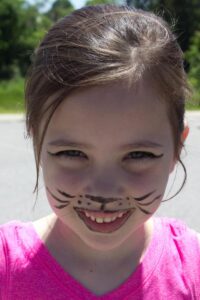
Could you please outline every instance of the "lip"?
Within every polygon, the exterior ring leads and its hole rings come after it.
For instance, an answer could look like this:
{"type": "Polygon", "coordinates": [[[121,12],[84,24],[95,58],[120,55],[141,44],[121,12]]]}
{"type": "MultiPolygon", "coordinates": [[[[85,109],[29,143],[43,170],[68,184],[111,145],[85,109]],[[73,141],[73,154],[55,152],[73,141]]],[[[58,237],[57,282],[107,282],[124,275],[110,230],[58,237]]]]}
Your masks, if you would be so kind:
{"type": "MultiPolygon", "coordinates": [[[[117,230],[121,227],[122,227],[132,214],[134,210],[134,209],[129,210],[120,218],[115,218],[117,219],[112,222],[108,223],[97,223],[97,222],[92,220],[88,217],[86,217],[85,213],[83,212],[87,210],[79,209],[75,208],[75,210],[80,219],[82,220],[89,230],[96,232],[103,233],[111,233],[117,230]]],[[[111,213],[107,213],[103,212],[105,213],[101,213],[102,217],[111,216],[111,213]]],[[[113,217],[115,215],[113,214],[112,214],[113,217]]],[[[99,217],[99,212],[98,215],[99,217]]]]}

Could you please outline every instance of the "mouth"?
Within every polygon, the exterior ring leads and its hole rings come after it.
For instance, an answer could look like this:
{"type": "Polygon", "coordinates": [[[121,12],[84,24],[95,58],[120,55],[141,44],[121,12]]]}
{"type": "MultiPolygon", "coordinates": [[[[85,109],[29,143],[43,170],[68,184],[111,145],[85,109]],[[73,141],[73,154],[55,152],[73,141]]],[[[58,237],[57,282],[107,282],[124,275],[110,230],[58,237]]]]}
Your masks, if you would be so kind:
{"type": "Polygon", "coordinates": [[[75,210],[78,216],[91,231],[103,233],[111,233],[117,230],[121,227],[122,227],[132,214],[135,209],[132,209],[115,212],[100,212],[88,210],[83,209],[75,208],[75,210]]]}

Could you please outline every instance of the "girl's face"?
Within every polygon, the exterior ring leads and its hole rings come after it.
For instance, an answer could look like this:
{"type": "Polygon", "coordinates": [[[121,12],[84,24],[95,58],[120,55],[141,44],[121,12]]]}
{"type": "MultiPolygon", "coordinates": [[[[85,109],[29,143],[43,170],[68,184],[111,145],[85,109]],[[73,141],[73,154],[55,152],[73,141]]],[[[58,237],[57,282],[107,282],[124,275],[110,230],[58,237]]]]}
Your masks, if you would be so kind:
{"type": "Polygon", "coordinates": [[[42,149],[41,162],[48,200],[64,229],[70,229],[83,241],[92,248],[105,249],[117,247],[128,238],[132,238],[158,208],[162,199],[168,179],[170,173],[173,169],[175,162],[172,130],[167,115],[167,108],[149,84],[141,81],[137,88],[129,89],[121,83],[108,86],[88,88],[72,93],[58,108],[52,118],[47,131],[42,149]]]}

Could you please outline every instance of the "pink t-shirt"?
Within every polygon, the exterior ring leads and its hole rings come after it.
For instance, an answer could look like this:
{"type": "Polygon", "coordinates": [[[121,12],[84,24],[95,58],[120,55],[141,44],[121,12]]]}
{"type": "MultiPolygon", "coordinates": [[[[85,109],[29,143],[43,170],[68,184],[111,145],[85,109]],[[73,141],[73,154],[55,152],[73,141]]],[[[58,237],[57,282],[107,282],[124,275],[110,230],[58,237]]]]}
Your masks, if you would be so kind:
{"type": "Polygon", "coordinates": [[[104,300],[181,300],[200,299],[200,247],[195,232],[187,227],[182,222],[172,219],[162,218],[154,218],[154,231],[152,239],[143,260],[129,278],[117,288],[103,295],[98,296],[93,293],[68,274],[64,270],[52,256],[35,231],[32,223],[23,223],[16,220],[0,226],[0,299],[5,300],[104,300]]]}

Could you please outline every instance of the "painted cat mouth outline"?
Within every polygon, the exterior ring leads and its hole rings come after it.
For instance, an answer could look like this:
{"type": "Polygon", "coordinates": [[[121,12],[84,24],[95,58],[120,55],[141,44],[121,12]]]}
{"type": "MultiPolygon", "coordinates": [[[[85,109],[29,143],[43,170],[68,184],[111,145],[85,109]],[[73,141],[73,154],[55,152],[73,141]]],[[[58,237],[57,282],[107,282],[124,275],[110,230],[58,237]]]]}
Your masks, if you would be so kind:
{"type": "MultiPolygon", "coordinates": [[[[148,202],[146,203],[141,203],[148,198],[156,192],[156,190],[154,190],[140,197],[135,197],[131,196],[124,198],[105,198],[101,196],[97,196],[87,195],[89,194],[75,196],[59,190],[60,189],[57,189],[58,193],[63,196],[67,198],[73,199],[78,197],[81,198],[85,197],[87,199],[92,200],[90,201],[101,203],[101,208],[99,209],[105,211],[105,205],[112,202],[119,201],[124,201],[124,199],[129,200],[129,204],[130,206],[130,201],[134,201],[134,206],[129,209],[131,209],[136,206],[139,210],[146,214],[152,214],[152,213],[145,209],[141,207],[141,206],[145,207],[150,205],[155,201],[159,199],[162,195],[163,194],[158,195],[148,202]]],[[[49,193],[57,202],[62,203],[58,205],[55,205],[55,208],[60,209],[62,209],[68,206],[71,202],[70,200],[63,200],[59,198],[52,193],[48,187],[46,187],[46,188],[49,193]]],[[[78,200],[78,204],[81,204],[81,200],[78,200]]],[[[86,204],[90,205],[92,203],[90,202],[86,204]]]]}

